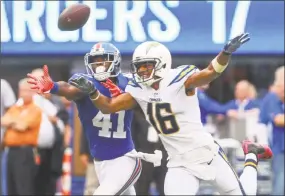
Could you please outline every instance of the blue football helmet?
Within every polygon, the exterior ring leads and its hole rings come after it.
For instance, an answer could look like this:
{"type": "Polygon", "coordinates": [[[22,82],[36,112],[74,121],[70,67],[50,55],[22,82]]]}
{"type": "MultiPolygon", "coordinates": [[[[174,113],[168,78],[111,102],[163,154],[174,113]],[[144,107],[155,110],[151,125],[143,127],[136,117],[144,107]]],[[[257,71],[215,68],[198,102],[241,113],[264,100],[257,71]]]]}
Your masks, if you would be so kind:
{"type": "Polygon", "coordinates": [[[86,54],[84,58],[85,62],[86,69],[88,74],[91,74],[96,80],[100,81],[104,81],[111,77],[117,77],[121,71],[120,65],[121,63],[121,55],[119,51],[113,44],[109,43],[96,43],[92,48],[90,52],[86,54]]]}

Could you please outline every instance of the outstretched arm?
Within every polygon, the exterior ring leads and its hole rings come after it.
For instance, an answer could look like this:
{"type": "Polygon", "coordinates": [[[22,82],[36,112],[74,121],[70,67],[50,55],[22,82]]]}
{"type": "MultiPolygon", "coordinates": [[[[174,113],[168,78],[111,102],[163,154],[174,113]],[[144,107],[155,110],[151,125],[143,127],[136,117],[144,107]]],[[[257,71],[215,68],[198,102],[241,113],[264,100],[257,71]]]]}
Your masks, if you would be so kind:
{"type": "MultiPolygon", "coordinates": [[[[107,114],[114,113],[123,110],[128,110],[134,108],[137,104],[136,100],[128,93],[124,93],[119,95],[115,97],[110,98],[103,95],[96,89],[92,82],[87,79],[84,77],[79,76],[74,78],[70,80],[70,84],[74,85],[76,87],[87,94],[89,94],[91,100],[95,107],[99,109],[102,113],[107,114]]],[[[108,79],[104,85],[108,85],[108,88],[112,94],[117,91],[116,88],[119,92],[120,91],[117,86],[108,79]]]]}
{"type": "Polygon", "coordinates": [[[230,60],[231,56],[231,54],[237,50],[240,46],[250,40],[249,34],[248,33],[244,33],[229,41],[225,46],[222,52],[219,53],[212,61],[208,66],[208,67],[200,71],[193,74],[185,81],[184,85],[186,89],[193,88],[201,86],[208,84],[220,75],[226,68],[230,60]]]}
{"type": "Polygon", "coordinates": [[[122,110],[126,110],[133,109],[137,104],[136,100],[128,93],[125,93],[118,96],[117,97],[109,98],[99,93],[99,91],[95,91],[97,92],[92,94],[91,93],[90,98],[92,102],[102,113],[107,114],[114,113],[122,110]]]}
{"type": "Polygon", "coordinates": [[[36,77],[31,74],[26,74],[29,78],[28,84],[29,83],[34,85],[30,88],[35,89],[40,93],[49,93],[56,94],[60,96],[62,96],[70,100],[76,100],[80,98],[85,95],[82,91],[74,86],[73,86],[66,82],[62,81],[56,82],[52,81],[51,77],[49,75],[48,69],[47,65],[44,65],[43,68],[44,75],[40,77],[36,77]]]}
{"type": "Polygon", "coordinates": [[[57,95],[62,96],[69,100],[75,100],[79,99],[86,94],[81,91],[81,90],[75,87],[64,81],[58,81],[60,82],[55,82],[53,83],[57,86],[58,90],[54,92],[51,90],[50,92],[57,95]]]}

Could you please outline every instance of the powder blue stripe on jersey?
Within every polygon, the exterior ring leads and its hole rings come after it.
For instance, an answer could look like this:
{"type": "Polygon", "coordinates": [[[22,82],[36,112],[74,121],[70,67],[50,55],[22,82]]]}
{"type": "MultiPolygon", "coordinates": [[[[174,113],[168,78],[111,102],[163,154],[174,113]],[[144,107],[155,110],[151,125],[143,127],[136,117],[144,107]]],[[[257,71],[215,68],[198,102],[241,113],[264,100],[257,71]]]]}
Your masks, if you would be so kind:
{"type": "Polygon", "coordinates": [[[237,180],[241,191],[243,195],[244,196],[246,196],[246,194],[242,185],[240,181],[238,176],[235,171],[230,164],[223,150],[219,144],[215,141],[215,142],[219,147],[219,152],[218,152],[219,154],[223,159],[229,166],[233,172],[237,180]]]}
{"type": "MultiPolygon", "coordinates": [[[[189,73],[193,72],[197,69],[199,69],[194,65],[187,65],[187,67],[186,65],[184,69],[183,67],[183,69],[172,81],[168,86],[169,86],[180,81],[185,77],[190,75],[189,73]]],[[[180,67],[176,68],[179,69],[179,68],[180,67]]]]}
{"type": "Polygon", "coordinates": [[[142,87],[136,82],[132,79],[130,79],[128,83],[128,85],[129,85],[136,88],[137,87],[142,89],[142,87]]]}
{"type": "Polygon", "coordinates": [[[136,158],[136,165],[133,172],[131,176],[127,182],[125,184],[115,195],[120,195],[126,191],[130,186],[134,184],[139,177],[141,173],[142,169],[142,164],[140,159],[138,158],[136,158]]]}

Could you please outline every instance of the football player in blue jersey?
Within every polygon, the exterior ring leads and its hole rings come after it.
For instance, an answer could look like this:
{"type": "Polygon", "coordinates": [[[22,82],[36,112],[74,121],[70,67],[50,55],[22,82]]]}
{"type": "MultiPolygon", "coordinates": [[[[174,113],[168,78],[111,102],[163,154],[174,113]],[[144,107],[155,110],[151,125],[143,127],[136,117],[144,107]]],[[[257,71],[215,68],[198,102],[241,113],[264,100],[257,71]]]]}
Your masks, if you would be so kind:
{"type": "Polygon", "coordinates": [[[123,92],[128,82],[128,78],[122,75],[120,67],[121,57],[119,50],[113,45],[109,43],[98,43],[93,46],[90,52],[85,55],[85,65],[87,70],[87,74],[79,73],[73,75],[68,82],[60,81],[55,83],[49,75],[47,66],[43,66],[44,74],[40,79],[28,73],[28,77],[30,78],[29,83],[33,84],[32,88],[37,90],[40,93],[51,93],[66,97],[67,99],[72,100],[76,103],[79,115],[83,129],[88,140],[91,154],[94,158],[95,169],[99,180],[100,185],[93,194],[95,195],[135,195],[135,190],[133,185],[140,175],[142,168],[140,159],[132,155],[135,153],[134,146],[131,136],[131,124],[133,115],[131,110],[125,110],[110,114],[104,114],[93,105],[88,95],[77,88],[77,84],[73,84],[73,78],[81,77],[93,82],[95,88],[99,90],[101,94],[103,94],[108,97],[113,97],[123,92]],[[119,86],[112,85],[112,82],[119,86]]]}

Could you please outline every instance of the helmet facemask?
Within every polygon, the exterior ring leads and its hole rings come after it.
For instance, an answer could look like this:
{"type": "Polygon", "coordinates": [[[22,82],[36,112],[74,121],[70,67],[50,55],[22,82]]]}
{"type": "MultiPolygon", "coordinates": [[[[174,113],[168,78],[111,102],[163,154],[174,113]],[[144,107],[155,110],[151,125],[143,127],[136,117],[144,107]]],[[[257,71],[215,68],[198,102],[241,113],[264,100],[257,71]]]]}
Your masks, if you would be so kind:
{"type": "Polygon", "coordinates": [[[112,53],[104,52],[96,52],[92,53],[87,53],[85,56],[85,64],[87,72],[87,73],[92,75],[96,80],[100,81],[104,81],[111,77],[116,77],[119,75],[120,71],[120,59],[119,55],[112,53]]]}
{"type": "Polygon", "coordinates": [[[156,75],[156,72],[164,68],[165,65],[160,62],[162,61],[158,58],[145,58],[141,59],[137,59],[132,61],[131,66],[131,71],[133,75],[134,80],[138,83],[141,83],[145,85],[150,86],[155,82],[156,82],[162,79],[162,78],[156,75]]]}

